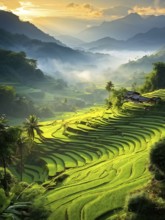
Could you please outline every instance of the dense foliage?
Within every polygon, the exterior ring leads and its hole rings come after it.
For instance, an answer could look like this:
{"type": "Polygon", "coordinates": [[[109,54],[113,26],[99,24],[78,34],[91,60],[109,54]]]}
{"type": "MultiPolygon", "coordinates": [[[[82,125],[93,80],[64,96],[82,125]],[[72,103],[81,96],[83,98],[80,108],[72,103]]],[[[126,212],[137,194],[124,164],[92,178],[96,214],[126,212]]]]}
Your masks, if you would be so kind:
{"type": "Polygon", "coordinates": [[[0,80],[3,81],[20,82],[24,84],[26,84],[34,82],[43,81],[45,77],[44,76],[43,72],[41,70],[37,69],[36,61],[32,59],[29,59],[27,58],[25,53],[23,52],[16,52],[0,49],[0,70],[1,68],[0,76],[0,80]]]}
{"type": "MultiPolygon", "coordinates": [[[[48,209],[43,205],[45,199],[40,197],[45,192],[45,188],[40,185],[36,184],[32,184],[30,185],[26,183],[20,182],[18,180],[8,169],[7,167],[11,166],[14,162],[15,165],[20,165],[21,179],[22,180],[23,165],[26,151],[29,150],[30,140],[28,144],[29,133],[27,139],[24,139],[23,132],[22,128],[8,126],[6,118],[2,115],[0,118],[0,219],[8,220],[11,219],[23,220],[24,219],[28,220],[33,219],[41,219],[46,220],[50,213],[48,209]]],[[[38,126],[37,121],[34,125],[38,126]]],[[[29,116],[37,119],[35,116],[29,116]]]]}
{"type": "Polygon", "coordinates": [[[161,62],[156,62],[158,63],[154,63],[154,67],[152,72],[147,76],[144,84],[142,88],[141,89],[142,92],[149,92],[153,91],[157,89],[160,89],[165,88],[165,63],[161,62]]]}
{"type": "Polygon", "coordinates": [[[142,193],[136,193],[130,196],[127,203],[127,215],[126,219],[130,219],[139,220],[141,219],[150,220],[152,215],[152,219],[155,220],[159,219],[160,220],[164,220],[165,210],[165,157],[165,140],[161,140],[160,142],[156,143],[154,147],[152,149],[150,155],[150,168],[149,168],[153,175],[153,178],[147,187],[143,190],[142,189],[142,193]]]}
{"type": "Polygon", "coordinates": [[[30,114],[39,112],[34,105],[34,103],[29,99],[24,96],[20,96],[16,94],[16,91],[14,87],[13,86],[1,85],[0,86],[0,97],[1,103],[0,114],[6,114],[12,116],[21,117],[26,116],[30,114]]]}

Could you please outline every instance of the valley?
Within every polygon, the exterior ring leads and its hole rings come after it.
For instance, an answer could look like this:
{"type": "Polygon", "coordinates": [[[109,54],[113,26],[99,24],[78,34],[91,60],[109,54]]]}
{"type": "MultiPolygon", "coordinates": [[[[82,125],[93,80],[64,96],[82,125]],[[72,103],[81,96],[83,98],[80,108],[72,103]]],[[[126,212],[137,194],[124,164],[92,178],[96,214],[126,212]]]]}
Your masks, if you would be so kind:
{"type": "Polygon", "coordinates": [[[165,24],[165,14],[141,15],[145,8],[139,14],[131,8],[124,6],[124,11],[128,9],[127,14],[107,20],[108,12],[121,10],[121,6],[115,6],[111,8],[97,8],[89,4],[69,3],[60,13],[67,11],[79,13],[85,10],[88,16],[71,18],[69,14],[64,17],[57,17],[32,15],[31,20],[22,20],[17,14],[21,13],[21,9],[28,16],[25,9],[34,6],[31,2],[19,2],[20,7],[15,11],[6,10],[0,4],[0,219],[5,220],[145,220],[164,220],[165,212],[165,96],[165,24]],[[76,33],[69,36],[69,29],[72,23],[76,26],[71,28],[70,33],[76,33]],[[102,15],[106,20],[97,18],[102,15]],[[50,27],[54,28],[45,33],[50,27]],[[60,27],[60,23],[66,24],[60,27]]]}

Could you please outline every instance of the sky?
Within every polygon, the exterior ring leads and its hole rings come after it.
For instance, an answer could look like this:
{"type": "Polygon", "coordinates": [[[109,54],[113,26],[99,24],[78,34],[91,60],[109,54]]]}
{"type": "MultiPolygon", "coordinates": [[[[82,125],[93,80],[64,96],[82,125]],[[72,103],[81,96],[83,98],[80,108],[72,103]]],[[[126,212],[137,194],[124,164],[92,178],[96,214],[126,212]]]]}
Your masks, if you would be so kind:
{"type": "Polygon", "coordinates": [[[29,21],[33,23],[42,29],[52,34],[68,34],[73,35],[85,29],[94,25],[98,25],[104,21],[108,21],[120,18],[127,15],[131,13],[137,13],[143,16],[146,15],[165,15],[165,0],[87,0],[89,1],[81,0],[19,0],[0,0],[0,9],[5,10],[11,11],[18,16],[23,20],[29,21]]]}

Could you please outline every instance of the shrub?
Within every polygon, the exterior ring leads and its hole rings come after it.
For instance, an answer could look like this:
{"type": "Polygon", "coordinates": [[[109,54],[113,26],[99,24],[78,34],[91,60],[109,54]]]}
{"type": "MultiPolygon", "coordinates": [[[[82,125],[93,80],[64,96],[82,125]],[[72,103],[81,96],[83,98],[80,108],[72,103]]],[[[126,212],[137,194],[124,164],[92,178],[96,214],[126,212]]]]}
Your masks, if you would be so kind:
{"type": "Polygon", "coordinates": [[[128,211],[131,212],[138,214],[147,215],[151,215],[152,213],[154,214],[156,210],[156,204],[151,200],[144,194],[136,194],[132,196],[131,196],[128,201],[128,211]]]}
{"type": "MultiPolygon", "coordinates": [[[[16,179],[11,172],[7,169],[7,173],[6,177],[7,185],[9,190],[13,187],[16,181],[16,179]]],[[[2,168],[0,168],[0,188],[3,188],[4,174],[4,169],[2,168]]]]}
{"type": "Polygon", "coordinates": [[[43,199],[44,198],[35,200],[30,208],[28,213],[28,217],[25,219],[30,220],[44,220],[48,219],[48,218],[50,214],[50,210],[45,206],[44,207],[44,203],[43,199]]]}
{"type": "Polygon", "coordinates": [[[152,165],[153,164],[161,173],[161,174],[165,175],[165,142],[163,139],[162,141],[157,143],[151,151],[150,156],[150,160],[152,165]]]}
{"type": "Polygon", "coordinates": [[[41,187],[43,186],[36,184],[32,184],[34,185],[29,185],[29,187],[26,187],[21,194],[20,199],[19,197],[19,201],[30,202],[34,201],[37,197],[44,193],[45,191],[44,187],[41,187]]]}
{"type": "Polygon", "coordinates": [[[5,208],[9,205],[10,201],[6,196],[5,191],[4,190],[0,188],[0,213],[2,213],[5,208]]]}

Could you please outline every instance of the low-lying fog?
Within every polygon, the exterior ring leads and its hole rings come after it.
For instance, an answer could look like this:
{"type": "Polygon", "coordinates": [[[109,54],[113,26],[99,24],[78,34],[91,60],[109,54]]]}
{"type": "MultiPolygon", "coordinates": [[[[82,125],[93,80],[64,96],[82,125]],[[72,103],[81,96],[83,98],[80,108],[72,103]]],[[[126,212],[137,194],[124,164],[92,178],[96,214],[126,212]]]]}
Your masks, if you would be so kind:
{"type": "Polygon", "coordinates": [[[116,60],[116,62],[112,64],[111,68],[114,69],[118,68],[121,65],[125,63],[127,63],[131,61],[135,61],[143,57],[143,56],[150,55],[154,52],[152,51],[145,51],[147,52],[143,51],[111,51],[104,50],[100,51],[96,51],[103,54],[108,54],[115,58],[116,60]]]}
{"type": "MultiPolygon", "coordinates": [[[[47,75],[49,75],[53,76],[57,78],[62,78],[67,81],[72,83],[81,81],[86,82],[104,82],[112,78],[114,81],[115,79],[115,74],[114,72],[118,69],[121,64],[127,63],[130,61],[134,61],[139,59],[146,55],[149,55],[153,53],[153,50],[152,52],[146,51],[147,52],[141,51],[98,51],[94,53],[99,53],[103,55],[105,55],[105,57],[103,56],[99,61],[95,62],[91,62],[91,64],[82,64],[72,65],[68,63],[64,63],[56,60],[51,59],[43,60],[40,59],[38,62],[38,67],[44,71],[47,75]]],[[[126,72],[122,74],[126,75],[126,72]]]]}

